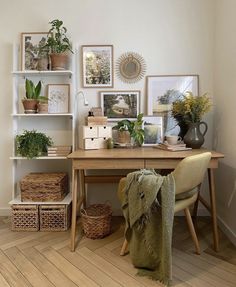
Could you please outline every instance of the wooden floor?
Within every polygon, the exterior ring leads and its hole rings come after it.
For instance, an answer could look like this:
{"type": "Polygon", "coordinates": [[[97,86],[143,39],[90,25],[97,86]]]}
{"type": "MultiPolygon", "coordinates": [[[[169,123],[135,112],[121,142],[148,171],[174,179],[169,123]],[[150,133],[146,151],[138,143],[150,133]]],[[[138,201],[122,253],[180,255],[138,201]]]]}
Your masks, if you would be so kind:
{"type": "MultiPolygon", "coordinates": [[[[70,252],[69,245],[69,232],[14,232],[10,231],[10,219],[5,217],[0,217],[0,287],[11,286],[18,287],[27,286],[48,287],[46,286],[69,287],[75,286],[88,287],[98,286],[113,287],[123,286],[132,287],[138,287],[145,286],[149,287],[162,285],[147,278],[135,276],[136,270],[132,267],[129,256],[120,257],[119,253],[123,238],[123,221],[119,218],[114,218],[113,227],[113,233],[109,236],[101,240],[91,240],[86,238],[82,238],[79,245],[74,253],[70,252]]],[[[201,246],[202,254],[199,256],[193,253],[193,245],[191,240],[185,223],[184,218],[176,217],[174,226],[173,259],[173,281],[172,286],[221,287],[236,286],[236,250],[233,246],[222,233],[220,233],[221,251],[216,255],[211,248],[211,232],[209,218],[200,218],[198,222],[198,230],[201,246]]]]}

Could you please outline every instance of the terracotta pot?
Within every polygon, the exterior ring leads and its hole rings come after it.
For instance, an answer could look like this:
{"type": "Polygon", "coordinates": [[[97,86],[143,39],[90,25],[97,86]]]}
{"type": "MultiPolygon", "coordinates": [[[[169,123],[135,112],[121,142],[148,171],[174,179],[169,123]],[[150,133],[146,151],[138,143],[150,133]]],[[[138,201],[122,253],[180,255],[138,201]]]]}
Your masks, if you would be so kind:
{"type": "Polygon", "coordinates": [[[23,101],[22,99],[22,103],[24,107],[24,111],[25,110],[24,112],[27,114],[30,114],[37,113],[38,105],[38,100],[32,99],[24,99],[23,101]]]}
{"type": "Polygon", "coordinates": [[[50,55],[51,65],[51,69],[54,70],[64,70],[68,69],[69,65],[69,54],[67,53],[51,53],[50,55]]]}
{"type": "Polygon", "coordinates": [[[38,106],[38,113],[41,114],[47,114],[48,112],[48,103],[40,103],[39,101],[38,106]]]}

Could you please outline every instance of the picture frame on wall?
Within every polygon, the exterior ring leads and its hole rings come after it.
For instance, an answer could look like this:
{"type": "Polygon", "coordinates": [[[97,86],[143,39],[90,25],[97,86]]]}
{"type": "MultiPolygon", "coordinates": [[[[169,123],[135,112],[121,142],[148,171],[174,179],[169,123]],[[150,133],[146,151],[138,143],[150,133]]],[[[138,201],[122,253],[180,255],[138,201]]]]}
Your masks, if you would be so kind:
{"type": "Polygon", "coordinates": [[[102,111],[104,116],[107,116],[108,120],[113,121],[115,121],[123,119],[127,119],[132,120],[136,119],[139,113],[140,91],[101,91],[100,94],[102,111]]]}
{"type": "Polygon", "coordinates": [[[42,47],[46,44],[48,32],[31,32],[27,33],[21,33],[21,68],[23,71],[42,70],[48,70],[49,68],[49,61],[48,52],[46,49],[42,49],[42,47]]]}
{"type": "Polygon", "coordinates": [[[143,146],[154,146],[158,144],[163,142],[163,117],[159,116],[143,116],[143,125],[142,127],[144,131],[144,141],[143,146]]]}
{"type": "Polygon", "coordinates": [[[113,45],[83,45],[82,48],[82,86],[85,88],[110,87],[113,87],[113,45]]]}
{"type": "Polygon", "coordinates": [[[68,84],[48,84],[48,113],[50,114],[54,114],[69,113],[69,101],[70,89],[70,85],[68,84]]]}
{"type": "Polygon", "coordinates": [[[175,100],[182,99],[185,93],[189,91],[193,93],[193,95],[198,96],[199,94],[199,75],[155,75],[146,77],[147,101],[147,111],[148,115],[159,116],[163,116],[163,132],[164,136],[169,134],[178,135],[179,130],[179,126],[175,120],[171,115],[172,104],[175,100]]]}

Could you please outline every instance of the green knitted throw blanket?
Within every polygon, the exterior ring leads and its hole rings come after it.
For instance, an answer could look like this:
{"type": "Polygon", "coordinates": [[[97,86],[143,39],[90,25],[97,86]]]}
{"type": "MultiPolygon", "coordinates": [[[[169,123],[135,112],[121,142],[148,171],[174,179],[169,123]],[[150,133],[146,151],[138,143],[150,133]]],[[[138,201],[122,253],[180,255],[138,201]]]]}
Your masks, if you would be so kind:
{"type": "Polygon", "coordinates": [[[141,170],[127,174],[125,189],[123,193],[122,208],[126,223],[125,236],[129,244],[129,250],[133,265],[138,269],[138,275],[147,276],[164,284],[169,286],[172,276],[171,267],[172,263],[171,256],[172,231],[174,214],[175,192],[175,185],[172,173],[167,176],[163,176],[156,174],[154,170],[141,170]]]}

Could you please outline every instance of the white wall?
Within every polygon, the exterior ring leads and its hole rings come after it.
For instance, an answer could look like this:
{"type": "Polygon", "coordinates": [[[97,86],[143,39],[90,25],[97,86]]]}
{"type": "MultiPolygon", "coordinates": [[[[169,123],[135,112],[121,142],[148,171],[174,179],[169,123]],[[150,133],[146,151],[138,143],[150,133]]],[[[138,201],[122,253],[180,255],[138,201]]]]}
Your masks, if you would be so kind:
{"type": "MultiPolygon", "coordinates": [[[[113,44],[115,61],[123,52],[133,51],[141,54],[147,63],[147,75],[200,74],[200,94],[207,91],[212,96],[213,86],[213,75],[212,71],[213,61],[214,1],[210,0],[113,0],[71,0],[66,2],[61,0],[44,0],[38,1],[20,0],[10,0],[6,1],[0,0],[0,76],[1,82],[0,97],[4,100],[0,107],[0,159],[1,163],[0,182],[0,215],[8,205],[11,196],[11,163],[10,159],[12,142],[11,129],[11,83],[12,55],[11,51],[12,43],[20,40],[20,32],[47,31],[49,27],[48,22],[56,18],[62,19],[69,32],[74,43],[83,44],[113,44]]],[[[144,79],[136,84],[123,84],[115,77],[114,89],[141,89],[141,111],[146,113],[145,81],[144,79]]],[[[117,209],[119,205],[116,198],[114,185],[105,185],[100,187],[92,186],[93,194],[99,194],[97,201],[103,200],[110,190],[108,198],[117,209]]],[[[91,106],[99,106],[98,90],[94,89],[84,90],[91,106]]],[[[206,146],[211,147],[212,133],[211,113],[207,119],[209,126],[209,130],[207,134],[206,146]]],[[[79,109],[81,120],[87,113],[88,108],[83,106],[82,101],[79,109]]]]}
{"type": "Polygon", "coordinates": [[[217,204],[218,214],[221,222],[227,227],[232,240],[236,244],[236,208],[236,143],[236,128],[235,124],[236,94],[236,40],[235,36],[236,30],[236,21],[234,13],[236,9],[236,1],[232,0],[226,0],[222,1],[218,0],[216,7],[215,47],[214,76],[214,101],[215,105],[214,122],[214,126],[213,147],[225,154],[225,158],[221,162],[220,166],[216,173],[217,204]]]}

